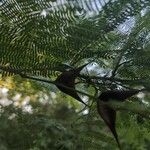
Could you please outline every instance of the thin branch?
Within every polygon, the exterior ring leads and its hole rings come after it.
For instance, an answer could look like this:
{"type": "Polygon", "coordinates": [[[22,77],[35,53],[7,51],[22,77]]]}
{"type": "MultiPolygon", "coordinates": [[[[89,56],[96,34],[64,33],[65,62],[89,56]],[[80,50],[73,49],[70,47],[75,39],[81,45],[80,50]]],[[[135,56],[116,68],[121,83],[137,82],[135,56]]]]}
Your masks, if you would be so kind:
{"type": "Polygon", "coordinates": [[[120,63],[118,67],[122,67],[121,66],[128,63],[132,61],[133,60],[127,60],[129,61],[125,61],[121,63],[120,63]]]}
{"type": "Polygon", "coordinates": [[[127,63],[131,62],[131,60],[122,62],[123,63],[119,63],[120,61],[122,60],[118,61],[118,64],[117,64],[115,68],[112,72],[112,76],[110,77],[114,78],[116,75],[116,73],[121,66],[127,63]]]}
{"type": "MultiPolygon", "coordinates": [[[[0,69],[7,72],[11,72],[15,73],[19,72],[23,72],[36,71],[46,71],[51,69],[53,68],[46,67],[42,68],[43,67],[39,68],[34,68],[28,69],[30,68],[20,69],[16,69],[10,68],[10,66],[5,65],[7,66],[0,65],[0,69]]],[[[55,70],[53,69],[55,71],[60,71],[56,69],[55,70]]],[[[70,67],[69,65],[68,67],[70,67]]]]}
{"type": "Polygon", "coordinates": [[[120,66],[120,62],[122,59],[124,52],[123,50],[120,54],[116,63],[116,65],[113,71],[112,70],[112,74],[111,77],[114,78],[118,69],[120,66]]]}
{"type": "MultiPolygon", "coordinates": [[[[135,104],[130,104],[132,103],[128,104],[122,103],[117,103],[113,101],[112,103],[112,101],[107,103],[104,103],[117,110],[123,110],[130,111],[137,114],[144,116],[142,117],[150,118],[150,108],[147,108],[140,105],[141,106],[136,106],[135,108],[135,104]]],[[[57,83],[54,81],[53,81],[42,79],[37,78],[28,76],[24,74],[17,72],[19,71],[11,70],[11,72],[19,75],[24,78],[26,78],[34,80],[43,82],[52,84],[61,86],[66,88],[70,90],[73,90],[83,95],[87,96],[95,101],[99,100],[98,99],[97,97],[93,96],[81,91],[72,89],[72,88],[67,87],[61,84],[57,83]]],[[[101,100],[100,103],[104,104],[101,100]]]]}
{"type": "Polygon", "coordinates": [[[87,108],[86,104],[79,112],[76,112],[79,114],[86,110],[87,108]]]}
{"type": "MultiPolygon", "coordinates": [[[[104,77],[98,76],[90,76],[84,75],[80,75],[78,76],[86,80],[87,83],[93,85],[96,83],[92,81],[92,79],[97,80],[105,81],[118,82],[125,84],[135,83],[136,84],[142,84],[146,82],[148,80],[144,78],[142,79],[137,79],[133,80],[123,79],[118,78],[106,77],[102,76],[104,77]],[[88,82],[89,81],[91,82],[88,82]]],[[[1,66],[0,65],[0,69],[5,71],[8,72],[20,75],[21,76],[24,78],[26,78],[39,81],[53,84],[57,85],[59,84],[54,81],[47,80],[45,79],[41,79],[29,76],[26,75],[21,72],[25,72],[23,70],[15,69],[7,67],[1,66]]],[[[78,93],[85,95],[85,93],[77,90],[78,93]]],[[[90,97],[91,99],[91,95],[86,94],[86,96],[90,97]]],[[[61,86],[69,89],[69,88],[62,85],[61,86]]],[[[99,86],[98,83],[97,86],[99,86]]]]}
{"type": "MultiPolygon", "coordinates": [[[[89,80],[90,80],[91,83],[88,84],[92,84],[92,80],[91,82],[92,79],[105,81],[109,80],[108,81],[118,82],[125,83],[132,83],[141,84],[145,83],[145,79],[147,80],[147,78],[140,79],[131,80],[125,79],[116,78],[100,76],[91,76],[83,75],[79,75],[79,77],[80,77],[86,80],[86,81],[89,80]]],[[[23,73],[21,73],[29,70],[29,69],[24,70],[22,69],[15,69],[3,66],[0,66],[0,69],[4,71],[16,74],[23,76],[23,73]]],[[[54,81],[45,80],[41,79],[36,79],[34,80],[38,80],[40,81],[54,84],[54,81]]],[[[30,79],[32,78],[33,80],[32,76],[30,79]]],[[[27,74],[26,77],[27,79],[27,74]]]]}
{"type": "Polygon", "coordinates": [[[7,68],[3,68],[6,69],[3,71],[6,71],[19,75],[23,78],[30,79],[43,82],[53,84],[57,86],[60,86],[65,88],[69,90],[76,91],[76,92],[89,97],[90,98],[94,99],[95,97],[84,92],[77,90],[74,89],[66,86],[55,81],[51,81],[46,79],[40,79],[35,77],[29,76],[20,72],[19,70],[7,68]]]}
{"type": "Polygon", "coordinates": [[[134,83],[141,84],[145,83],[145,79],[146,79],[148,78],[136,79],[135,80],[125,79],[116,78],[101,76],[93,76],[79,75],[81,77],[85,79],[90,79],[91,80],[92,79],[105,81],[109,80],[108,81],[118,82],[125,83],[134,83]]]}

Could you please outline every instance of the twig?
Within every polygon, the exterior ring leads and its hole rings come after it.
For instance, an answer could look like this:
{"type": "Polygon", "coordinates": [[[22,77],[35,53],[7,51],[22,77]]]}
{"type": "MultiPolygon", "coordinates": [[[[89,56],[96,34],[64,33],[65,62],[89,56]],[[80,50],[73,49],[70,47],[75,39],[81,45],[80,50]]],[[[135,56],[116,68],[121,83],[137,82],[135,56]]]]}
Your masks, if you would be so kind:
{"type": "MultiPolygon", "coordinates": [[[[149,118],[150,120],[150,109],[146,109],[145,107],[141,106],[135,107],[135,103],[133,106],[131,103],[127,105],[124,104],[126,103],[121,103],[117,102],[119,103],[112,101],[108,102],[106,104],[113,108],[117,110],[123,110],[130,111],[134,113],[136,113],[143,116],[144,117],[149,118]]],[[[70,90],[73,90],[79,93],[89,97],[90,98],[96,101],[98,100],[98,98],[94,96],[88,94],[78,90],[75,90],[71,88],[65,86],[61,84],[56,83],[55,81],[51,81],[47,80],[39,79],[31,77],[26,76],[28,77],[27,78],[35,80],[44,82],[49,83],[50,83],[64,87],[70,90]]],[[[101,103],[105,103],[103,102],[101,101],[101,103]]]]}
{"type": "MultiPolygon", "coordinates": [[[[45,71],[52,69],[48,67],[40,68],[31,68],[30,70],[29,68],[23,69],[16,69],[10,68],[10,66],[5,65],[7,66],[0,65],[0,69],[7,72],[14,72],[15,73],[20,72],[24,72],[33,71],[33,70],[34,69],[34,71],[45,71]]],[[[56,69],[55,71],[60,71],[56,69]]],[[[69,65],[68,67],[70,67],[69,65]]],[[[67,65],[66,64],[66,66],[67,66],[67,65]]]]}
{"type": "MultiPolygon", "coordinates": [[[[114,77],[116,78],[109,77],[95,76],[80,75],[77,77],[80,77],[86,80],[88,79],[92,82],[91,80],[93,79],[98,80],[107,81],[107,80],[109,81],[125,83],[132,83],[141,84],[145,83],[145,79],[144,78],[142,79],[137,79],[133,80],[123,79],[118,78],[114,77]]],[[[3,66],[0,66],[0,69],[4,71],[20,75],[23,75],[22,71],[23,72],[30,70],[28,69],[25,70],[21,69],[15,69],[3,66]]],[[[47,80],[47,81],[40,79],[40,81],[54,84],[54,81],[51,81],[47,80]]],[[[37,78],[36,80],[38,80],[37,78]]]]}
{"type": "MultiPolygon", "coordinates": [[[[24,75],[20,74],[21,77],[30,79],[38,81],[41,81],[47,83],[54,84],[54,85],[63,87],[69,90],[76,91],[76,92],[89,97],[90,98],[95,99],[95,97],[84,92],[71,88],[59,83],[56,83],[58,82],[48,80],[42,79],[37,78],[28,76],[23,74],[24,75]]],[[[88,106],[87,104],[86,106],[88,106]]]]}
{"type": "Polygon", "coordinates": [[[2,69],[5,71],[6,71],[16,74],[20,75],[22,78],[25,78],[34,80],[43,82],[53,84],[57,86],[60,86],[65,88],[69,90],[75,91],[83,95],[88,96],[88,97],[93,99],[95,97],[84,92],[77,90],[74,89],[66,86],[62,84],[58,83],[57,82],[44,79],[40,79],[35,77],[29,76],[20,72],[19,70],[7,68],[6,67],[2,69]]]}
{"type": "Polygon", "coordinates": [[[115,81],[123,83],[139,83],[140,84],[145,83],[144,77],[143,79],[137,79],[133,80],[125,79],[115,78],[117,77],[113,78],[111,77],[97,76],[93,76],[79,75],[81,77],[85,79],[92,79],[105,81],[109,80],[107,81],[114,81],[115,83],[115,81]]]}
{"type": "Polygon", "coordinates": [[[125,51],[122,51],[119,56],[118,61],[117,59],[116,65],[113,71],[112,70],[112,74],[111,77],[114,78],[118,69],[120,66],[120,62],[122,59],[124,52],[125,51]]]}

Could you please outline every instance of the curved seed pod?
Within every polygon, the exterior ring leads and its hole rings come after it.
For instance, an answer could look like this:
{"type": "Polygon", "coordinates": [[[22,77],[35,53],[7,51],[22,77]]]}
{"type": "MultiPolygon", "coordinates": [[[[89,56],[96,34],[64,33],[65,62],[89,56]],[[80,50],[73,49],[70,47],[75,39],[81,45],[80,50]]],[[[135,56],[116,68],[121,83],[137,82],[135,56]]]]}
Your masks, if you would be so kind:
{"type": "Polygon", "coordinates": [[[124,90],[115,90],[111,91],[110,89],[110,91],[106,91],[101,94],[99,98],[103,101],[105,101],[105,102],[110,100],[110,99],[123,102],[124,101],[128,98],[129,98],[134,95],[139,93],[140,92],[146,90],[144,89],[138,90],[134,89],[136,90],[132,89],[134,90],[126,90],[128,91],[124,90]]]}
{"type": "Polygon", "coordinates": [[[115,126],[116,118],[116,111],[111,108],[105,104],[100,104],[99,102],[101,101],[97,101],[97,109],[99,114],[104,121],[111,131],[118,145],[119,149],[121,149],[120,143],[118,137],[115,126]]]}
{"type": "Polygon", "coordinates": [[[119,148],[120,150],[121,148],[118,137],[115,126],[116,118],[116,111],[110,107],[105,104],[100,103],[100,101],[102,101],[106,102],[112,99],[113,100],[119,101],[122,102],[126,100],[128,98],[140,92],[146,90],[144,89],[140,90],[129,90],[127,91],[123,90],[125,91],[121,90],[107,91],[106,91],[100,94],[99,98],[97,102],[97,109],[99,114],[104,121],[111,131],[113,135],[114,136],[119,148]]]}
{"type": "Polygon", "coordinates": [[[76,99],[80,102],[84,104],[84,105],[88,105],[84,103],[81,98],[80,98],[75,90],[75,80],[80,73],[81,70],[87,65],[89,64],[85,64],[85,65],[78,67],[80,68],[70,70],[68,71],[64,71],[60,76],[59,75],[55,81],[57,83],[56,85],[58,89],[66,94],[67,94],[76,99]],[[69,89],[70,88],[72,89],[69,89]]]}

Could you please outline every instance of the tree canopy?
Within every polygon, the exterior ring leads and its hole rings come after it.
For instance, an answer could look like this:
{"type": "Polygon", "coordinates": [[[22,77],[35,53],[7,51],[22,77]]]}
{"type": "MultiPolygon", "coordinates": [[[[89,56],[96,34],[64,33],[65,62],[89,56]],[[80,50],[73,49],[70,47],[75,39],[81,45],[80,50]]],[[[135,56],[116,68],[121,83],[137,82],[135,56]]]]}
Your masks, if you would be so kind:
{"type": "MultiPolygon", "coordinates": [[[[33,113],[24,113],[22,109],[11,105],[4,108],[4,113],[1,114],[1,119],[3,123],[0,128],[3,130],[0,140],[7,149],[7,143],[13,146],[9,148],[16,150],[20,145],[13,145],[12,137],[16,136],[15,140],[20,140],[19,144],[22,146],[22,150],[27,149],[33,150],[44,149],[58,149],[62,150],[79,149],[107,149],[115,149],[117,145],[108,132],[105,125],[98,115],[96,108],[97,102],[99,95],[105,91],[114,90],[122,90],[145,89],[147,91],[129,99],[132,100],[122,103],[109,101],[107,105],[115,110],[119,110],[117,117],[117,128],[121,144],[123,149],[148,149],[149,143],[149,125],[150,111],[149,107],[150,75],[150,53],[149,49],[150,45],[150,0],[80,0],[32,0],[28,1],[18,0],[2,0],[0,4],[0,71],[2,80],[0,84],[7,83],[10,76],[15,78],[11,78],[14,85],[22,86],[23,91],[15,86],[15,90],[11,89],[10,96],[12,100],[17,91],[38,101],[31,101],[30,104],[33,109],[33,113]],[[71,87],[65,80],[61,85],[55,81],[64,73],[75,70],[84,64],[88,64],[71,80],[71,87]],[[79,111],[84,105],[77,102],[66,90],[70,90],[76,92],[87,105],[83,110],[79,111]],[[40,101],[44,95],[40,95],[38,91],[43,91],[50,99],[48,110],[44,110],[46,105],[41,104],[40,101]],[[69,94],[64,97],[54,85],[66,88],[63,92],[69,94]],[[14,121],[15,132],[10,131],[9,139],[4,138],[7,131],[11,130],[14,121]],[[7,119],[14,110],[17,117],[13,119],[7,119]],[[39,81],[28,83],[28,80],[22,80],[19,76],[23,79],[31,79],[39,81]],[[30,139],[25,142],[27,144],[22,143],[25,138],[30,139]],[[50,94],[56,92],[55,98],[50,94]],[[31,91],[26,89],[30,85],[31,91]],[[129,130],[125,136],[125,129],[129,130]],[[18,85],[23,82],[25,81],[25,84],[18,85]],[[22,133],[23,137],[19,139],[22,133]],[[37,106],[40,105],[41,109],[37,106]]],[[[69,79],[74,73],[66,79],[69,79]]]]}

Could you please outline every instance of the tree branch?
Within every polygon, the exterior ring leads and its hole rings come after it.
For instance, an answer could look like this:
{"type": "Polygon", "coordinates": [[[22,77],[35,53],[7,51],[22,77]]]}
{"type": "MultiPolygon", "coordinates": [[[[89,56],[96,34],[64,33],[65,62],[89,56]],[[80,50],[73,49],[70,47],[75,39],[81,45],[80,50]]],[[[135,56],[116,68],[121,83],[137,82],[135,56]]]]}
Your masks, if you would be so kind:
{"type": "Polygon", "coordinates": [[[148,78],[138,79],[133,80],[125,79],[116,78],[101,76],[93,76],[79,75],[79,77],[81,77],[87,80],[87,79],[91,80],[92,79],[106,81],[120,82],[123,83],[131,83],[142,84],[146,82],[146,81],[144,80],[148,78]]]}
{"type": "Polygon", "coordinates": [[[53,84],[57,86],[60,86],[66,88],[66,89],[76,91],[76,92],[89,97],[90,98],[94,99],[95,97],[84,92],[77,90],[74,89],[66,86],[62,84],[58,83],[54,81],[52,81],[45,79],[40,79],[35,77],[29,76],[21,72],[20,71],[20,70],[10,68],[2,67],[4,68],[0,68],[1,69],[5,71],[6,71],[19,75],[23,78],[34,80],[43,82],[53,84]]]}
{"type": "Polygon", "coordinates": [[[119,56],[117,60],[116,65],[113,71],[112,70],[112,74],[111,77],[114,78],[118,69],[120,66],[120,62],[122,59],[124,52],[125,51],[122,51],[119,56]]]}
{"type": "MultiPolygon", "coordinates": [[[[136,108],[133,104],[132,106],[132,103],[128,103],[128,105],[125,101],[125,103],[119,103],[112,101],[111,101],[107,103],[106,104],[113,108],[117,110],[124,110],[133,112],[141,115],[147,118],[150,118],[150,108],[147,108],[140,105],[141,106],[136,106],[136,108]]],[[[96,102],[98,99],[98,97],[93,96],[81,91],[72,89],[72,88],[67,87],[61,84],[57,83],[54,81],[47,80],[45,79],[41,79],[29,76],[20,72],[20,70],[18,70],[7,68],[6,67],[2,69],[6,71],[16,74],[20,75],[23,78],[25,78],[34,80],[43,82],[52,84],[61,86],[67,89],[76,91],[76,92],[86,96],[90,98],[91,99],[92,99],[96,102]]],[[[121,82],[143,82],[139,79],[135,80],[125,80],[117,78],[111,79],[113,78],[108,77],[104,77],[90,76],[92,77],[87,76],[79,75],[85,78],[86,79],[88,78],[93,79],[110,80],[121,82]]],[[[102,102],[102,104],[105,102],[100,101],[101,104],[102,102]]],[[[1,69],[3,68],[0,68],[1,69]]]]}

